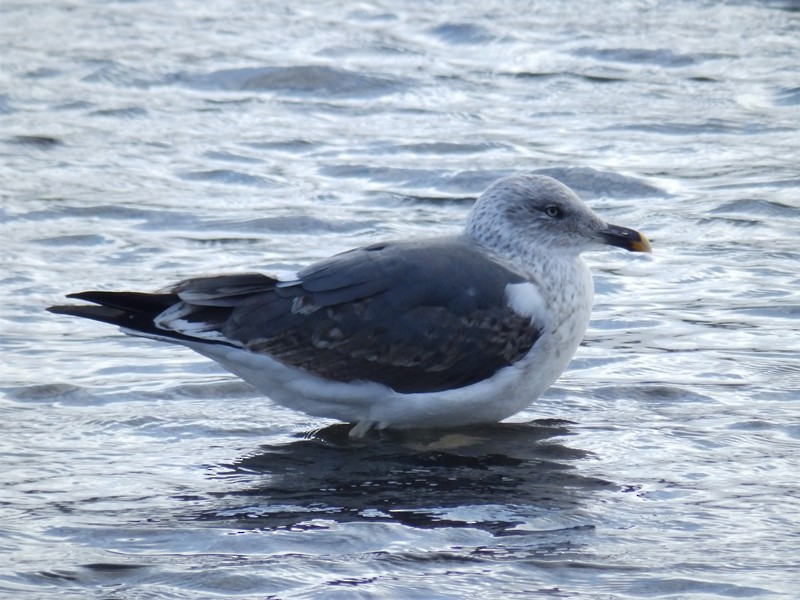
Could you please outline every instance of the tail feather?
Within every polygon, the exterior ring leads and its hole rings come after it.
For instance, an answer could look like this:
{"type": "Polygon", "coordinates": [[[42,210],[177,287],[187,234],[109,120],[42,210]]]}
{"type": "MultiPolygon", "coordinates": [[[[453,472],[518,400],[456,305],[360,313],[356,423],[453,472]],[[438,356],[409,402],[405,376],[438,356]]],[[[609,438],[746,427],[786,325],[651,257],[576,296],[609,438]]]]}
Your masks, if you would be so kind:
{"type": "MultiPolygon", "coordinates": [[[[80,317],[114,325],[133,335],[139,335],[178,342],[197,341],[196,338],[156,326],[156,319],[160,314],[180,300],[175,294],[154,294],[130,292],[87,291],[68,295],[68,297],[94,303],[99,306],[83,305],[61,305],[51,306],[47,310],[52,313],[80,317]]],[[[203,340],[212,343],[221,343],[214,340],[203,340]]]]}

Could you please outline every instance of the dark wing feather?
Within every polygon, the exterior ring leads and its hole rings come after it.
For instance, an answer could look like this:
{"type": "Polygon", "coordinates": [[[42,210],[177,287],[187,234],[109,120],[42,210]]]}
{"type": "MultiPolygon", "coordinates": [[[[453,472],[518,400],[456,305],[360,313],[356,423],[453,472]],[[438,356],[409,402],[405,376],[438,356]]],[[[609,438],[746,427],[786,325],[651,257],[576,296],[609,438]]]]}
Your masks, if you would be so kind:
{"type": "MultiPolygon", "coordinates": [[[[99,306],[75,305],[63,305],[48,307],[50,312],[95,320],[147,335],[173,339],[177,341],[197,341],[196,337],[178,331],[159,327],[156,322],[157,317],[169,309],[182,304],[182,291],[188,288],[187,296],[194,300],[190,317],[193,322],[223,323],[231,314],[230,307],[248,294],[273,288],[277,280],[264,275],[247,273],[212,277],[196,278],[182,282],[160,293],[89,291],[71,294],[67,297],[93,303],[99,306]]],[[[223,344],[220,340],[203,340],[223,344]]]]}
{"type": "Polygon", "coordinates": [[[449,238],[422,242],[382,244],[343,253],[300,272],[297,281],[279,284],[276,293],[256,294],[240,303],[221,328],[225,338],[235,340],[250,350],[270,355],[283,362],[338,381],[368,380],[381,382],[400,392],[429,392],[466,386],[489,377],[499,369],[509,365],[529,351],[541,333],[538,325],[508,308],[505,287],[525,280],[462,240],[449,238]]]}
{"type": "Polygon", "coordinates": [[[187,280],[160,294],[88,292],[74,296],[103,306],[93,307],[53,307],[52,311],[100,320],[161,337],[228,344],[259,353],[326,378],[346,382],[360,380],[378,381],[402,393],[429,392],[461,387],[480,381],[525,355],[540,336],[540,328],[529,318],[518,315],[508,307],[505,292],[507,285],[524,281],[522,277],[492,260],[459,237],[438,240],[376,245],[343,253],[300,272],[296,281],[283,282],[258,274],[228,275],[187,280]]]}

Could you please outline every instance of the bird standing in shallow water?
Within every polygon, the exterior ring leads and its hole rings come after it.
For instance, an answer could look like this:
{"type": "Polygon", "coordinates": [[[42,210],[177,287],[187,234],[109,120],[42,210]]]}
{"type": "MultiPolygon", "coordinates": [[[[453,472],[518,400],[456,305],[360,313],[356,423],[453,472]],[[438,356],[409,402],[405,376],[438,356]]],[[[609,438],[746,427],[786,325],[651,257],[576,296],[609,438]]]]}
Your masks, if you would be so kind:
{"type": "Polygon", "coordinates": [[[380,243],[339,254],[300,271],[295,279],[283,281],[261,274],[232,274],[189,279],[158,293],[87,291],[68,296],[95,304],[52,306],[50,312],[83,317],[119,326],[126,333],[184,345],[216,361],[282,405],[313,415],[355,424],[350,435],[361,436],[373,428],[433,428],[497,422],[526,408],[558,379],[575,352],[589,323],[593,293],[591,274],[579,254],[606,244],[637,252],[651,252],[647,238],[634,230],[605,223],[566,186],[547,176],[522,174],[499,179],[477,199],[461,235],[417,240],[380,243]]]}

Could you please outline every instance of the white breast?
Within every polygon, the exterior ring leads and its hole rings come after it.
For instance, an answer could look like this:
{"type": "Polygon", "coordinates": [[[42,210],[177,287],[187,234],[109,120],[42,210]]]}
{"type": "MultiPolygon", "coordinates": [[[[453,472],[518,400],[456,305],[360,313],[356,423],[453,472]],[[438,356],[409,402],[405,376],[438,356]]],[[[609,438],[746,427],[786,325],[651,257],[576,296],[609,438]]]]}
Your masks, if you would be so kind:
{"type": "Polygon", "coordinates": [[[519,315],[532,318],[533,321],[539,323],[549,315],[546,307],[546,303],[537,286],[530,282],[522,282],[524,283],[511,284],[506,287],[506,296],[509,306],[519,315]]]}

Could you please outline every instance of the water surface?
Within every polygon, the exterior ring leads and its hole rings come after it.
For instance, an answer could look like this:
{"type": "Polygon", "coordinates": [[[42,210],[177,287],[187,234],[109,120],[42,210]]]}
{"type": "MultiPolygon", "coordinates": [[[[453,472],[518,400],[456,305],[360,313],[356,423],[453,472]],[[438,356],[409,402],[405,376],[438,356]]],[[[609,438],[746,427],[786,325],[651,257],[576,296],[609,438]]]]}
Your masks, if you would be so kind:
{"type": "Polygon", "coordinates": [[[0,73],[1,416],[0,595],[45,598],[653,598],[797,598],[800,548],[800,363],[798,357],[800,190],[800,7],[792,2],[477,3],[310,3],[78,2],[9,2],[2,7],[0,73]],[[282,275],[321,257],[381,239],[457,232],[477,194],[495,178],[525,169],[551,174],[571,186],[609,221],[641,229],[654,241],[653,258],[612,251],[589,255],[598,293],[591,328],[572,365],[552,390],[510,423],[453,432],[388,434],[354,445],[344,426],[281,409],[208,361],[185,350],[123,336],[110,328],[43,312],[69,292],[87,289],[154,289],[183,278],[217,272],[259,270],[282,275]]]}

